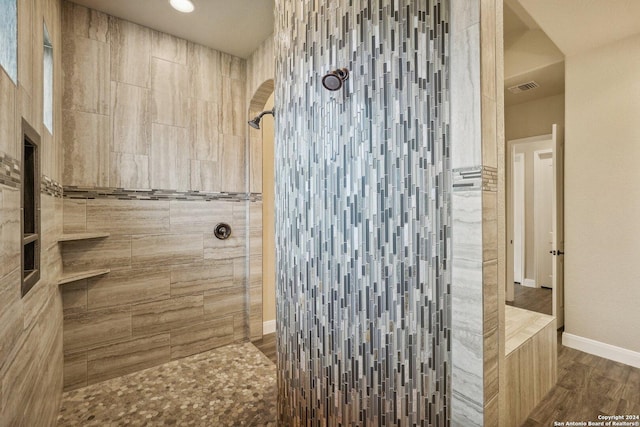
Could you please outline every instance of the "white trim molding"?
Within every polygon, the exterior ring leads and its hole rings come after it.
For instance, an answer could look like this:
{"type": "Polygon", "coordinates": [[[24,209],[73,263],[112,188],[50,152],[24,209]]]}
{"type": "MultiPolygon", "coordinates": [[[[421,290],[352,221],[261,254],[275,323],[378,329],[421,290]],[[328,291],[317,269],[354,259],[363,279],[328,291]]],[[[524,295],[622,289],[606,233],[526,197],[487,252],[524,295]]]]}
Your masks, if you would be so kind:
{"type": "Polygon", "coordinates": [[[635,367],[640,369],[640,352],[637,352],[586,338],[564,332],[562,336],[562,344],[565,346],[601,357],[635,367]]]}
{"type": "Polygon", "coordinates": [[[530,287],[532,288],[536,288],[536,281],[533,279],[525,278],[522,284],[522,286],[530,287]]]}
{"type": "Polygon", "coordinates": [[[274,319],[275,320],[265,321],[263,323],[263,335],[264,335],[277,332],[276,331],[276,320],[274,319]]]}

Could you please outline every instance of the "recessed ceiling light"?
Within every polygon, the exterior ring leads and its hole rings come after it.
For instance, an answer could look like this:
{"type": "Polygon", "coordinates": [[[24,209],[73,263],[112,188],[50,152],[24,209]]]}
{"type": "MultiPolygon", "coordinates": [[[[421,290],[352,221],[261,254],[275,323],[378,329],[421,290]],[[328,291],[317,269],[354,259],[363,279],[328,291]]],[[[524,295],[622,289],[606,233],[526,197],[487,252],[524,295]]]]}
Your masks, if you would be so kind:
{"type": "Polygon", "coordinates": [[[180,12],[187,13],[193,12],[194,8],[194,4],[189,0],[169,0],[169,2],[173,8],[180,12]]]}

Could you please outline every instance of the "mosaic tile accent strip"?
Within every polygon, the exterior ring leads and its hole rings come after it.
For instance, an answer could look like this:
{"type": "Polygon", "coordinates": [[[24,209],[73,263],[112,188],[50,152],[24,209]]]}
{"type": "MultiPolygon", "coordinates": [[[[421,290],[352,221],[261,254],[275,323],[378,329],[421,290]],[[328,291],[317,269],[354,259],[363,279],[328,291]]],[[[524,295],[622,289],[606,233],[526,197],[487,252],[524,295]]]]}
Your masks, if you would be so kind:
{"type": "Polygon", "coordinates": [[[45,175],[42,175],[41,186],[41,193],[55,197],[62,198],[63,196],[63,188],[61,184],[45,175]]]}
{"type": "Polygon", "coordinates": [[[163,425],[186,426],[276,426],[276,383],[275,366],[269,359],[250,343],[227,346],[69,392],[64,393],[62,405],[58,419],[58,426],[158,426],[163,425]]]}
{"type": "Polygon", "coordinates": [[[482,185],[483,170],[482,166],[476,166],[472,167],[453,169],[453,192],[462,191],[468,191],[474,189],[479,190],[482,185]]]}
{"type": "Polygon", "coordinates": [[[449,270],[452,177],[449,153],[449,0],[410,1],[352,0],[345,2],[278,0],[276,4],[276,163],[276,211],[278,354],[279,425],[358,425],[447,426],[450,422],[450,367],[451,274],[449,270]],[[332,93],[320,85],[323,74],[344,66],[351,72],[341,90],[332,93]]]}
{"type": "Polygon", "coordinates": [[[238,201],[258,201],[262,200],[262,193],[235,193],[229,192],[215,193],[211,193],[195,191],[183,191],[151,189],[130,189],[106,187],[88,187],[66,186],[64,189],[64,197],[74,199],[108,199],[131,200],[169,200],[192,201],[211,201],[215,200],[238,201]]]}
{"type": "Polygon", "coordinates": [[[494,167],[484,166],[482,172],[482,182],[484,191],[491,191],[496,192],[498,184],[498,173],[497,168],[494,167]]]}
{"type": "Polygon", "coordinates": [[[9,187],[15,188],[19,188],[21,181],[21,168],[20,162],[4,152],[0,152],[0,184],[5,185],[9,187]]]}

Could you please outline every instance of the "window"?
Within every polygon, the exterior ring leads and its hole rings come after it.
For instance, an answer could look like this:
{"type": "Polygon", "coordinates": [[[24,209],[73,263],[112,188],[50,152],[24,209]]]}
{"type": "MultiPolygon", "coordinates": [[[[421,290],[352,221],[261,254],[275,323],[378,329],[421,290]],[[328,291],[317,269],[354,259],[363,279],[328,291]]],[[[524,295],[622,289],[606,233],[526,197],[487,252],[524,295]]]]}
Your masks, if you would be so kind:
{"type": "Polygon", "coordinates": [[[22,123],[23,137],[22,164],[22,233],[23,237],[22,248],[22,296],[24,297],[40,278],[40,251],[41,247],[40,230],[40,162],[39,153],[40,137],[34,129],[23,119],[22,123]]]}
{"type": "Polygon", "coordinates": [[[43,122],[47,130],[53,135],[53,71],[53,48],[48,30],[46,24],[43,24],[43,95],[43,122]]]}
{"type": "Polygon", "coordinates": [[[15,84],[17,81],[17,0],[0,0],[0,65],[6,72],[15,84]]]}

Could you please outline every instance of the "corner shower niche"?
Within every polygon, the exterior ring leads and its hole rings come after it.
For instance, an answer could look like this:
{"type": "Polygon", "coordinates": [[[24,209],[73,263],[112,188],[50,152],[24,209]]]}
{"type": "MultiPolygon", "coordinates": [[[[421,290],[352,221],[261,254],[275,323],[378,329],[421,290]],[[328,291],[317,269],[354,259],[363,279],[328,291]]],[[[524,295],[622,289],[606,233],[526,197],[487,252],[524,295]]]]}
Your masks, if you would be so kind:
{"type": "MultiPolygon", "coordinates": [[[[100,269],[96,269],[68,272],[64,271],[58,281],[58,285],[62,285],[75,282],[81,280],[106,274],[110,272],[110,268],[104,268],[100,269]]],[[[110,233],[73,233],[61,235],[57,242],[61,244],[68,242],[89,241],[97,239],[101,239],[109,237],[110,233]]]]}

